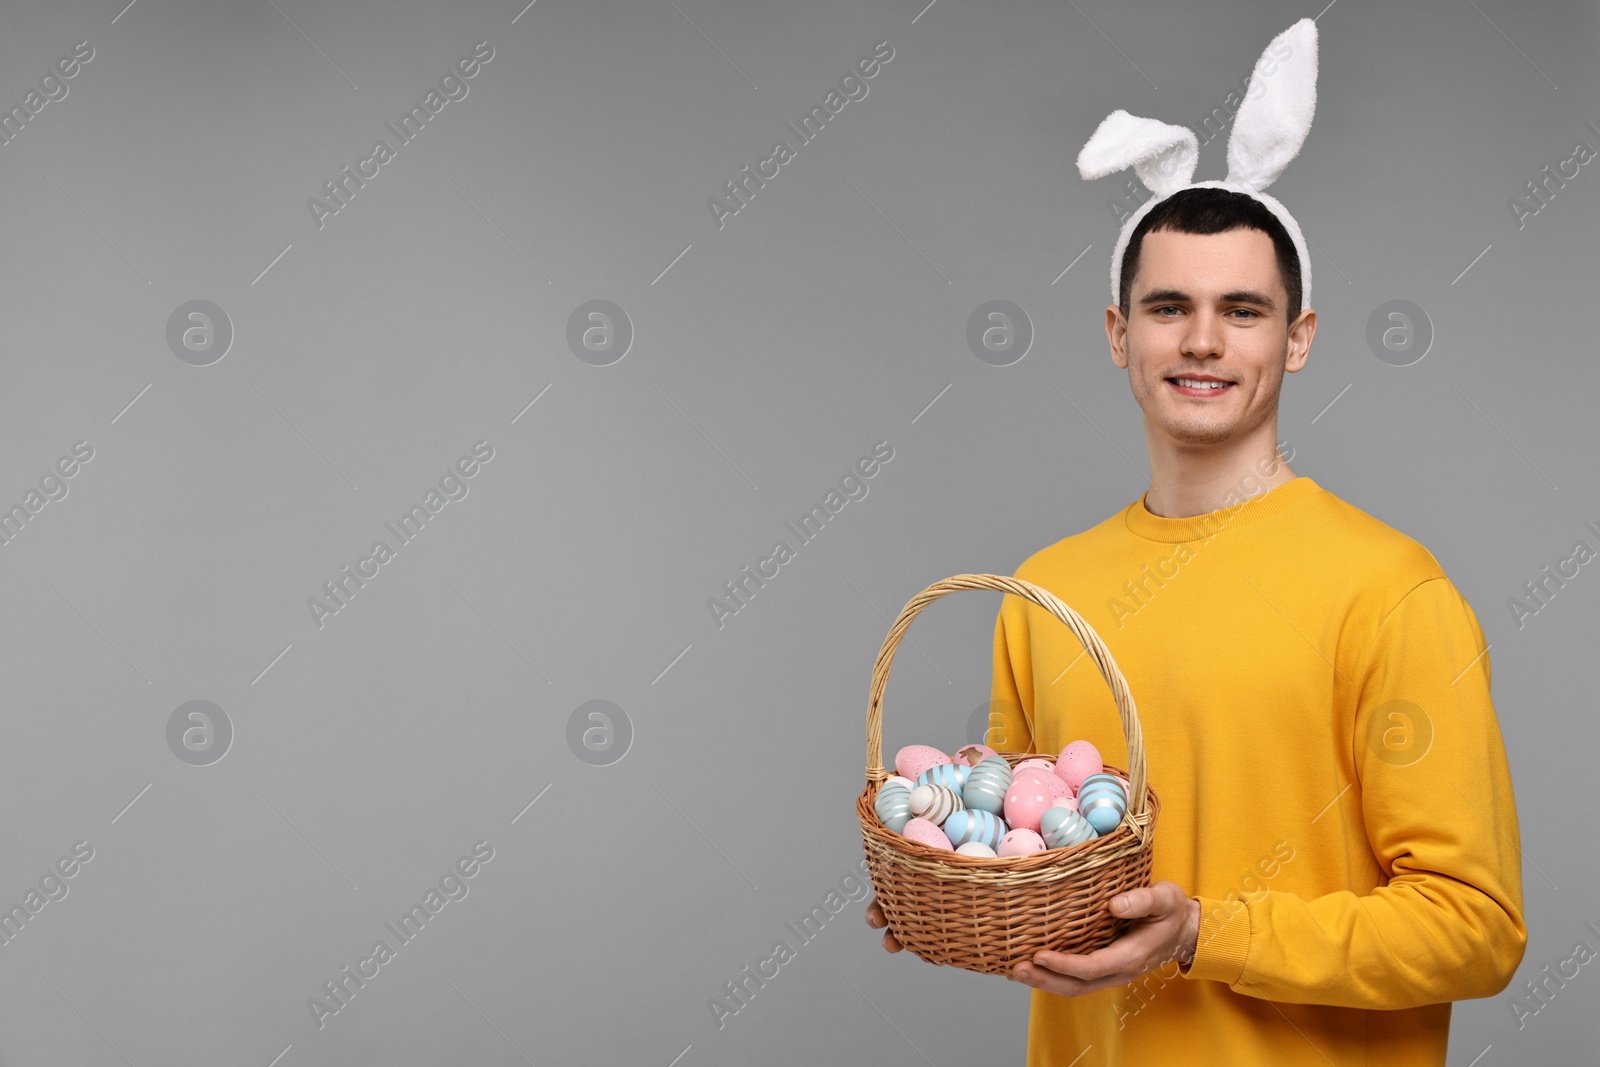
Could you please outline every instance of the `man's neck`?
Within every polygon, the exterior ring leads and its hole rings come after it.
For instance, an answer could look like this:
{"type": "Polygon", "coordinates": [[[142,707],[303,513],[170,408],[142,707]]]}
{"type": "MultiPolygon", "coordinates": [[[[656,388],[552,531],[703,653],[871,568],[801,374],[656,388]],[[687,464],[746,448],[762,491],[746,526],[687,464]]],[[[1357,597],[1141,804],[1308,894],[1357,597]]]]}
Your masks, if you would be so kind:
{"type": "Polygon", "coordinates": [[[1277,453],[1275,425],[1240,442],[1202,449],[1165,442],[1150,441],[1152,481],[1144,502],[1149,512],[1160,517],[1185,518],[1203,515],[1261,495],[1297,477],[1277,453]]]}

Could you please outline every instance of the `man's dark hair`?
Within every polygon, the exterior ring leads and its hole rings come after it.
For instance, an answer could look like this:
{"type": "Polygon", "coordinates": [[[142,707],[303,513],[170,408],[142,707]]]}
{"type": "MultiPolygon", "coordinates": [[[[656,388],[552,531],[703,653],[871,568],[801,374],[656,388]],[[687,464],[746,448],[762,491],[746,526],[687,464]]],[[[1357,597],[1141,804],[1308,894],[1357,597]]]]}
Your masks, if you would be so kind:
{"type": "Polygon", "coordinates": [[[1290,235],[1270,209],[1251,196],[1225,189],[1209,187],[1180,190],[1151,209],[1132,231],[1120,268],[1120,308],[1125,318],[1129,316],[1132,284],[1138,268],[1144,234],[1158,230],[1207,235],[1244,228],[1264,231],[1273,241],[1281,278],[1287,292],[1288,306],[1285,310],[1288,321],[1292,322],[1300,310],[1302,282],[1299,260],[1290,235]]]}

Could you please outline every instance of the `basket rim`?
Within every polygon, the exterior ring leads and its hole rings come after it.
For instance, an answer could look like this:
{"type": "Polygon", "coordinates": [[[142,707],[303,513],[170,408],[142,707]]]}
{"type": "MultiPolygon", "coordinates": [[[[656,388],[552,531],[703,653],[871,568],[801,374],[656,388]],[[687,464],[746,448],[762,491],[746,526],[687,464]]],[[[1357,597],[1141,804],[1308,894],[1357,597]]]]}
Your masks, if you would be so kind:
{"type": "Polygon", "coordinates": [[[1044,609],[1074,632],[1111,690],[1120,718],[1128,749],[1130,793],[1128,818],[1143,828],[1147,839],[1154,821],[1145,819],[1148,812],[1148,781],[1142,727],[1128,682],[1108,649],[1093,627],[1066,603],[1045,588],[1020,578],[981,573],[956,575],[933,583],[907,601],[885,637],[873,666],[867,720],[867,753],[865,775],[869,788],[890,776],[882,765],[882,701],[895,653],[912,621],[930,604],[956,591],[985,590],[1018,596],[1044,609]]]}
{"type": "MultiPolygon", "coordinates": [[[[973,857],[923,844],[891,830],[877,818],[874,802],[881,783],[868,782],[856,802],[865,845],[876,839],[906,861],[906,865],[928,873],[970,881],[1023,883],[1041,879],[1013,879],[1009,875],[1030,875],[1042,872],[1064,876],[1091,870],[1151,847],[1160,808],[1160,798],[1148,784],[1149,802],[1142,813],[1135,817],[1131,808],[1114,831],[1065,848],[1050,848],[1021,857],[973,857]]],[[[1031,753],[1001,753],[1012,765],[1040,754],[1031,753]]],[[[1122,772],[1122,768],[1106,764],[1106,772],[1122,772]]]]}

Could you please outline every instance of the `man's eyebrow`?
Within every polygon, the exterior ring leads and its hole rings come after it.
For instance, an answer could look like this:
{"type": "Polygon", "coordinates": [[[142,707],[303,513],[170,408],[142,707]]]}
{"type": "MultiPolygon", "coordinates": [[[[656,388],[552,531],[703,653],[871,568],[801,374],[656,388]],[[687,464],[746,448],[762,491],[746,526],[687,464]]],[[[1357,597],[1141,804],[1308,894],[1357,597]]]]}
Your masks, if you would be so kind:
{"type": "MultiPolygon", "coordinates": [[[[1245,303],[1257,305],[1273,312],[1277,309],[1276,303],[1268,294],[1253,290],[1233,290],[1219,296],[1220,303],[1245,303]]],[[[1164,303],[1190,303],[1194,301],[1190,295],[1180,290],[1166,288],[1152,290],[1139,299],[1138,304],[1142,306],[1164,303]]]]}

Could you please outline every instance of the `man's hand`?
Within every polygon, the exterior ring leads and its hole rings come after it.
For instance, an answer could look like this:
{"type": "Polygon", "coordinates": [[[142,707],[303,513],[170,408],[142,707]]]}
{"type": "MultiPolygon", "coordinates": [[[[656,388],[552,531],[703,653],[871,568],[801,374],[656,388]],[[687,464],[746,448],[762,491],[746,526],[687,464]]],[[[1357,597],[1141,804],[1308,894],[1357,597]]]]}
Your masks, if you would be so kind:
{"type": "MultiPolygon", "coordinates": [[[[883,928],[887,926],[887,919],[874,896],[866,907],[865,918],[868,925],[874,928],[883,928]]],[[[886,931],[881,940],[885,950],[892,953],[902,951],[903,946],[895,939],[892,933],[886,931]]]]}
{"type": "Polygon", "coordinates": [[[1151,886],[1134,889],[1113,898],[1110,905],[1113,916],[1135,920],[1119,938],[1103,948],[1087,954],[1072,954],[1045,950],[1035,953],[1034,962],[1017,964],[1009,977],[1043,991],[1063,996],[1076,996],[1126,984],[1175,957],[1185,965],[1193,959],[1197,944],[1201,906],[1172,881],[1161,881],[1151,886]]]}

